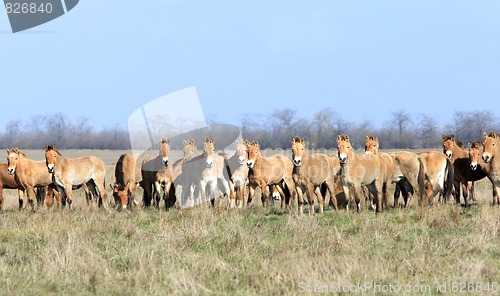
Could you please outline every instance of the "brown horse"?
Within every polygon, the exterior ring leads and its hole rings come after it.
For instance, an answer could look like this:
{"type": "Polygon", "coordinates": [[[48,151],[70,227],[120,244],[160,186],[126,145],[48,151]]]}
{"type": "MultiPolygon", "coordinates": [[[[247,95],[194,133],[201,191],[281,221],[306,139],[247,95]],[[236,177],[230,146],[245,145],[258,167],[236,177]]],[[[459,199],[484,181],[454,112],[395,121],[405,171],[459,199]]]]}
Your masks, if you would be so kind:
{"type": "Polygon", "coordinates": [[[115,169],[115,183],[112,185],[110,184],[113,194],[116,206],[121,205],[122,209],[132,208],[133,205],[136,204],[135,198],[137,187],[138,182],[141,178],[141,172],[137,169],[136,165],[136,161],[133,155],[126,154],[122,154],[119,158],[116,164],[115,169]]]}
{"type": "Polygon", "coordinates": [[[269,190],[268,186],[273,185],[278,185],[280,190],[285,194],[284,198],[281,198],[281,207],[284,207],[288,200],[295,197],[295,188],[292,176],[294,166],[291,160],[282,155],[276,155],[268,157],[262,156],[259,144],[257,141],[252,141],[247,148],[247,165],[250,169],[248,174],[249,184],[252,190],[255,190],[258,185],[261,188],[262,192],[261,198],[263,206],[267,206],[269,203],[269,190]]]}
{"type": "Polygon", "coordinates": [[[438,193],[442,194],[444,202],[447,203],[451,197],[453,192],[454,169],[451,160],[445,155],[437,151],[429,151],[425,152],[417,153],[424,166],[426,182],[425,183],[425,197],[420,200],[421,205],[431,204],[434,198],[438,193]]]}
{"type": "Polygon", "coordinates": [[[247,146],[250,142],[239,139],[236,143],[236,150],[234,154],[230,157],[226,159],[226,168],[230,178],[233,183],[235,192],[235,199],[232,199],[231,200],[231,206],[233,206],[233,200],[234,200],[234,205],[240,208],[243,207],[244,201],[244,197],[246,192],[246,188],[248,180],[248,173],[249,169],[246,164],[247,158],[247,146]]]}
{"type": "Polygon", "coordinates": [[[484,145],[482,141],[477,141],[469,144],[468,143],[469,151],[470,169],[477,174],[484,174],[489,179],[492,184],[492,189],[493,203],[494,205],[497,198],[497,193],[495,189],[494,183],[488,174],[490,170],[490,163],[485,163],[482,158],[484,150],[484,145]],[[480,171],[476,173],[475,171],[480,171]]]}
{"type": "Polygon", "coordinates": [[[317,153],[309,155],[306,148],[305,138],[295,137],[292,140],[292,155],[293,163],[295,167],[292,176],[294,181],[298,199],[298,211],[300,215],[303,211],[303,193],[307,193],[309,205],[309,214],[314,214],[314,193],[317,197],[319,205],[319,213],[323,213],[324,200],[322,194],[317,194],[316,189],[321,187],[324,183],[329,193],[335,209],[338,210],[337,200],[335,194],[335,176],[338,172],[339,168],[335,166],[334,159],[324,154],[317,153]]]}
{"type": "Polygon", "coordinates": [[[164,198],[166,210],[167,209],[172,206],[175,201],[175,186],[173,186],[173,176],[172,167],[170,164],[170,144],[169,140],[161,139],[159,146],[159,155],[156,157],[146,157],[142,162],[141,169],[142,181],[142,185],[144,189],[144,206],[149,207],[152,199],[154,206],[159,209],[161,188],[163,187],[164,191],[163,200],[164,198]]]}
{"type": "Polygon", "coordinates": [[[483,143],[484,149],[482,156],[484,162],[490,165],[490,166],[487,172],[489,178],[493,184],[493,205],[500,206],[500,199],[499,195],[500,189],[500,137],[494,132],[487,134],[485,133],[483,134],[485,138],[483,143]]]}
{"type": "MultiPolygon", "coordinates": [[[[404,207],[407,207],[411,202],[412,195],[416,193],[419,197],[424,193],[425,174],[423,165],[416,153],[405,151],[389,152],[388,155],[395,160],[395,170],[394,170],[392,182],[396,183],[394,197],[394,207],[398,207],[398,201],[400,192],[403,192],[404,203],[404,207]]],[[[378,154],[379,146],[379,142],[377,136],[367,136],[365,143],[365,154],[378,154]]]]}
{"type": "Polygon", "coordinates": [[[382,212],[383,207],[382,203],[384,188],[385,175],[386,170],[384,164],[379,155],[365,154],[361,155],[357,155],[352,147],[348,136],[344,134],[337,136],[338,156],[341,166],[341,178],[344,191],[347,197],[354,200],[356,204],[357,212],[361,211],[360,199],[362,186],[366,186],[373,196],[376,206],[376,213],[382,212]]]}
{"type": "Polygon", "coordinates": [[[468,206],[469,199],[474,199],[474,182],[483,179],[487,174],[481,170],[472,170],[469,153],[463,149],[463,145],[457,141],[454,135],[445,135],[443,138],[443,152],[449,157],[453,164],[454,170],[454,194],[456,202],[460,205],[460,191],[462,191],[462,195],[464,199],[465,206],[468,206]],[[471,184],[469,188],[469,183],[471,184]]]}
{"type": "MultiPolygon", "coordinates": [[[[52,184],[52,175],[48,173],[45,165],[45,161],[35,161],[28,158],[24,153],[20,152],[16,147],[7,151],[8,166],[7,170],[9,174],[14,176],[14,178],[18,185],[26,191],[28,203],[34,211],[34,198],[37,194],[35,190],[46,187],[52,184]]],[[[46,189],[50,195],[55,195],[58,201],[60,201],[60,194],[57,192],[53,192],[52,186],[46,189]]],[[[48,207],[52,206],[52,200],[48,200],[48,207]]],[[[21,198],[18,206],[22,207],[23,202],[21,198]]]]}
{"type": "Polygon", "coordinates": [[[225,159],[221,156],[215,153],[215,139],[205,138],[203,145],[203,153],[196,156],[190,156],[183,161],[181,182],[182,186],[182,206],[192,206],[203,203],[210,200],[213,206],[214,204],[219,183],[222,187],[221,190],[223,195],[234,195],[234,189],[226,170],[225,163],[225,159]],[[207,186],[209,190],[207,192],[207,186]]]}
{"type": "Polygon", "coordinates": [[[72,209],[72,203],[73,187],[83,186],[87,185],[93,195],[98,198],[98,202],[99,206],[108,207],[106,202],[107,196],[105,189],[105,165],[102,160],[94,156],[90,156],[75,158],[70,158],[62,156],[55,145],[52,146],[46,145],[45,152],[46,164],[48,172],[52,175],[52,180],[61,194],[63,201],[66,199],[70,209],[72,209]]]}
{"type": "Polygon", "coordinates": [[[8,174],[8,164],[0,164],[0,210],[4,209],[3,208],[4,203],[3,194],[3,189],[18,189],[19,208],[20,210],[23,206],[23,202],[24,188],[18,185],[18,184],[15,179],[14,175],[8,174]]]}

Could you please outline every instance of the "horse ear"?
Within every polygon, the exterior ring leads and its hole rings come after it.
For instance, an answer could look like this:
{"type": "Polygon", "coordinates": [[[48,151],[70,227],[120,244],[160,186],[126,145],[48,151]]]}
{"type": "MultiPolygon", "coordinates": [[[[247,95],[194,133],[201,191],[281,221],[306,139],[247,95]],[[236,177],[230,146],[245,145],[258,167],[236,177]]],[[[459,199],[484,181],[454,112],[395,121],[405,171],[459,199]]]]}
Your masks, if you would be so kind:
{"type": "Polygon", "coordinates": [[[471,144],[470,141],[467,145],[469,149],[471,148],[471,144]]]}
{"type": "Polygon", "coordinates": [[[368,136],[366,136],[366,140],[369,140],[371,138],[368,136]]]}
{"type": "Polygon", "coordinates": [[[339,135],[337,135],[337,141],[340,141],[341,140],[341,136],[339,135]]]}
{"type": "Polygon", "coordinates": [[[483,132],[483,136],[486,138],[488,135],[486,132],[483,132]]]}

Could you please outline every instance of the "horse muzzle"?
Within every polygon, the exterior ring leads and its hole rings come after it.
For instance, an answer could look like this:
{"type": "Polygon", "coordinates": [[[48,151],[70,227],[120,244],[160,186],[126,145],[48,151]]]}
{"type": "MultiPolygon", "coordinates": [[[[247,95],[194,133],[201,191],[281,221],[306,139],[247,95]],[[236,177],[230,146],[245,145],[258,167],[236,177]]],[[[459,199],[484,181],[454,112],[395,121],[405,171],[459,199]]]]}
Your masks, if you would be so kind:
{"type": "Polygon", "coordinates": [[[53,173],[54,171],[54,165],[49,164],[48,167],[47,165],[48,171],[49,173],[53,173]]]}
{"type": "Polygon", "coordinates": [[[293,161],[294,165],[298,167],[300,167],[301,163],[301,159],[299,158],[295,158],[293,161]]]}
{"type": "Polygon", "coordinates": [[[452,157],[452,152],[448,151],[445,152],[447,153],[445,153],[450,160],[452,157]]]}
{"type": "Polygon", "coordinates": [[[165,167],[166,165],[167,167],[169,159],[167,158],[163,158],[162,161],[165,167]]]}
{"type": "Polygon", "coordinates": [[[213,162],[214,164],[213,159],[207,159],[206,164],[206,165],[208,168],[212,168],[213,166],[213,162]]]}
{"type": "Polygon", "coordinates": [[[251,161],[247,161],[247,165],[249,168],[253,168],[254,164],[254,162],[252,159],[251,161]]]}
{"type": "Polygon", "coordinates": [[[341,164],[345,164],[347,161],[347,155],[343,154],[340,154],[339,156],[339,160],[341,164]]]}
{"type": "Polygon", "coordinates": [[[489,154],[484,154],[483,153],[482,158],[485,163],[487,163],[491,161],[491,158],[489,154]]]}
{"type": "Polygon", "coordinates": [[[9,175],[13,175],[15,173],[15,169],[9,168],[8,169],[8,173],[9,175]]]}
{"type": "Polygon", "coordinates": [[[244,165],[245,164],[245,160],[247,160],[243,157],[239,157],[238,160],[238,161],[240,165],[244,165]]]}
{"type": "Polygon", "coordinates": [[[474,162],[470,164],[471,171],[472,170],[476,170],[477,168],[477,163],[474,162]]]}

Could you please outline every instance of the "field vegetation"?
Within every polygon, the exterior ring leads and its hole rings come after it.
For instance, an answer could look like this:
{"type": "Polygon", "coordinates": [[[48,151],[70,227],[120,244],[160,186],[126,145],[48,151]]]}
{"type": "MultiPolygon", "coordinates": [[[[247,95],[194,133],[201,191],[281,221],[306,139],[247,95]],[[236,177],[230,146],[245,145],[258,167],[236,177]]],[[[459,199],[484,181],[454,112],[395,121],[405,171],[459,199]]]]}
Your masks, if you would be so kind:
{"type": "MultiPolygon", "coordinates": [[[[488,181],[479,181],[476,186],[478,201],[469,208],[453,205],[436,204],[429,208],[391,209],[379,215],[365,208],[360,214],[354,212],[328,210],[322,215],[298,215],[292,210],[281,209],[277,206],[262,208],[257,197],[250,207],[239,210],[201,206],[196,208],[170,211],[138,208],[131,211],[104,210],[95,205],[87,206],[83,192],[79,189],[74,199],[74,210],[41,207],[34,212],[17,209],[16,192],[5,190],[6,207],[0,215],[0,294],[21,295],[76,294],[123,295],[218,294],[251,295],[289,295],[321,289],[335,292],[339,286],[380,295],[388,285],[410,285],[424,289],[425,294],[438,294],[437,285],[446,285],[445,295],[457,294],[452,289],[454,283],[480,284],[483,294],[498,295],[500,279],[500,209],[491,206],[491,186],[488,181]]],[[[108,183],[112,181],[114,163],[121,151],[62,151],[63,155],[72,156],[90,154],[102,157],[108,166],[108,183]]],[[[25,151],[32,159],[41,159],[41,151],[25,151]]]]}

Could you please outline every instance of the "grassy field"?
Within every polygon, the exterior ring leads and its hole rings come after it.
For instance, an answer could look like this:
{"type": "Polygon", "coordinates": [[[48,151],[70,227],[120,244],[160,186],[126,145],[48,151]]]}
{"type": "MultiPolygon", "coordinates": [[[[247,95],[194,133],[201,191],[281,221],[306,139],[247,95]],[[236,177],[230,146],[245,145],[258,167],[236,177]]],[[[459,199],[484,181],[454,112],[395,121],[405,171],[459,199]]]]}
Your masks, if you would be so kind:
{"type": "MultiPolygon", "coordinates": [[[[171,211],[148,209],[139,209],[124,212],[106,211],[95,206],[86,206],[81,191],[75,197],[74,210],[39,208],[35,213],[28,210],[18,211],[15,192],[5,191],[6,208],[0,215],[0,294],[36,295],[58,294],[143,295],[198,294],[272,295],[299,294],[316,290],[334,292],[338,290],[392,295],[404,291],[451,295],[461,291],[479,291],[483,294],[498,295],[500,291],[500,209],[491,207],[491,190],[487,181],[477,183],[478,203],[466,209],[456,205],[436,205],[430,208],[392,209],[378,216],[366,209],[361,213],[327,210],[324,215],[298,215],[276,207],[262,208],[258,203],[241,210],[211,209],[207,207],[171,211]]],[[[112,169],[121,152],[115,151],[62,151],[63,155],[74,156],[87,154],[100,155],[108,165],[108,180],[112,180],[112,169]]],[[[38,160],[36,152],[27,151],[28,156],[38,160]]]]}

